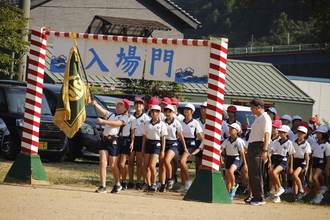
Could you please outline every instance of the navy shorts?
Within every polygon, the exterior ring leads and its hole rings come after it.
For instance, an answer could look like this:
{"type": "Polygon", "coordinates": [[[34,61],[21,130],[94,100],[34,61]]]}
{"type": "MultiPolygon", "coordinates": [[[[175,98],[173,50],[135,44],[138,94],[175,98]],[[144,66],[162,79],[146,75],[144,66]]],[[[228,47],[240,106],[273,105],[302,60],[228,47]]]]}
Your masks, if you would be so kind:
{"type": "Polygon", "coordinates": [[[147,140],[146,145],[145,154],[155,154],[160,155],[161,147],[161,141],[159,140],[147,140]]]}
{"type": "Polygon", "coordinates": [[[142,150],[142,141],[143,137],[141,136],[135,136],[134,141],[133,151],[137,152],[141,152],[142,150]]]}
{"type": "Polygon", "coordinates": [[[274,170],[277,166],[281,166],[284,170],[286,168],[287,164],[287,157],[284,157],[280,155],[272,155],[272,163],[274,166],[274,170]]]}
{"type": "Polygon", "coordinates": [[[123,154],[130,155],[130,151],[131,137],[120,137],[120,139],[121,141],[119,154],[123,154]]]}
{"type": "Polygon", "coordinates": [[[166,153],[168,150],[172,150],[175,154],[177,152],[179,145],[179,141],[177,140],[166,140],[165,151],[166,153]]]}
{"type": "Polygon", "coordinates": [[[110,156],[118,156],[120,149],[120,139],[117,137],[113,138],[108,140],[107,139],[105,144],[102,140],[99,147],[99,150],[107,150],[110,156]]]}
{"type": "Polygon", "coordinates": [[[302,169],[303,171],[306,167],[306,164],[305,159],[298,158],[294,158],[293,161],[293,170],[295,170],[299,167],[303,168],[302,169]]]}
{"type": "Polygon", "coordinates": [[[229,169],[231,166],[233,164],[237,166],[237,168],[241,166],[242,162],[241,158],[239,157],[241,156],[229,156],[227,155],[225,159],[226,169],[229,169]]]}
{"type": "MultiPolygon", "coordinates": [[[[197,142],[195,138],[185,138],[185,142],[187,147],[190,154],[195,151],[198,147],[200,145],[197,145],[197,142]]],[[[182,155],[184,152],[183,146],[181,146],[179,150],[179,155],[182,155]]]]}
{"type": "Polygon", "coordinates": [[[313,159],[313,163],[312,167],[313,169],[318,168],[322,170],[323,171],[325,170],[326,162],[327,161],[323,158],[318,158],[314,157],[313,159]]]}

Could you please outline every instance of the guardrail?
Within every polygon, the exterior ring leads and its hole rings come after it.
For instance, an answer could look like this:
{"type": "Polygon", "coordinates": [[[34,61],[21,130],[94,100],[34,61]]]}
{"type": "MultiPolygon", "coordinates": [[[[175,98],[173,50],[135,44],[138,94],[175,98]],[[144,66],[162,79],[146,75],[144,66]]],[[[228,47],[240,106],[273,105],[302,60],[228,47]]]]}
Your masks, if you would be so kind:
{"type": "Polygon", "coordinates": [[[322,50],[326,47],[322,47],[318,44],[297,44],[295,45],[283,45],[263,46],[257,46],[243,47],[229,48],[228,51],[228,55],[237,54],[257,53],[265,53],[282,52],[297,51],[316,50],[322,50]]]}

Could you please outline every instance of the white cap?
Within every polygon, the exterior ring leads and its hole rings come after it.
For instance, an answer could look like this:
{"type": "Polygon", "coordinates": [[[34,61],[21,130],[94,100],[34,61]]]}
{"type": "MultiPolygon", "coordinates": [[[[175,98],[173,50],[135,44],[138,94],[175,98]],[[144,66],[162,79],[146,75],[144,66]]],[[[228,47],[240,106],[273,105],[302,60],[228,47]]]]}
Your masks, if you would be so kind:
{"type": "Polygon", "coordinates": [[[277,112],[275,108],[274,107],[270,107],[265,110],[266,112],[269,111],[275,114],[276,116],[277,114],[277,112]]]}
{"type": "Polygon", "coordinates": [[[204,102],[199,106],[203,107],[207,107],[207,102],[204,102]]]}
{"type": "Polygon", "coordinates": [[[302,118],[298,115],[296,115],[292,117],[292,121],[295,120],[302,120],[302,118]]]}
{"type": "Polygon", "coordinates": [[[239,125],[236,123],[231,123],[233,124],[229,124],[228,127],[231,127],[235,129],[236,129],[239,133],[241,129],[240,125],[239,125]]]}
{"type": "Polygon", "coordinates": [[[167,105],[163,108],[166,109],[170,109],[171,111],[175,111],[173,105],[167,105]]]}
{"type": "Polygon", "coordinates": [[[283,119],[287,120],[291,122],[292,120],[292,118],[288,115],[284,115],[280,118],[283,119]]]}
{"type": "Polygon", "coordinates": [[[318,126],[318,127],[315,132],[327,133],[328,131],[328,129],[326,125],[322,125],[318,126]]]}
{"type": "Polygon", "coordinates": [[[308,131],[306,127],[304,126],[299,126],[297,129],[297,130],[302,132],[306,134],[307,134],[308,131]]]}
{"type": "Polygon", "coordinates": [[[154,105],[152,106],[151,106],[150,110],[157,110],[161,111],[161,107],[158,105],[154,105]]]}
{"type": "Polygon", "coordinates": [[[283,125],[277,130],[280,131],[288,133],[290,131],[290,127],[287,125],[283,125]]]}
{"type": "Polygon", "coordinates": [[[193,110],[194,112],[195,110],[195,108],[193,104],[189,103],[185,105],[184,108],[189,108],[193,110]]]}

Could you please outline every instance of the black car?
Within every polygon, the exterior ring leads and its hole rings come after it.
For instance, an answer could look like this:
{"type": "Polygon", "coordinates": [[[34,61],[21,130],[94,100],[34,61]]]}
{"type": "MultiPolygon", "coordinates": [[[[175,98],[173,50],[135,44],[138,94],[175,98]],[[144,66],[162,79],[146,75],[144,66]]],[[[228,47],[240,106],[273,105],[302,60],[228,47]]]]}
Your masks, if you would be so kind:
{"type": "Polygon", "coordinates": [[[4,154],[7,159],[8,153],[10,157],[10,150],[11,146],[10,137],[10,133],[4,121],[0,118],[0,154],[4,154]]]}
{"type": "MultiPolygon", "coordinates": [[[[99,150],[99,146],[102,136],[102,132],[104,128],[104,124],[100,125],[96,121],[97,116],[103,118],[100,112],[96,111],[95,107],[90,104],[86,106],[86,120],[82,126],[72,138],[69,138],[69,152],[67,155],[67,160],[74,161],[78,157],[94,158],[98,157],[99,150]]],[[[45,83],[43,91],[48,101],[49,106],[53,115],[55,114],[57,102],[60,96],[62,86],[58,85],[50,84],[45,83]]],[[[93,97],[103,108],[107,108],[94,96],[93,97]]]]}
{"type": "MultiPolygon", "coordinates": [[[[8,129],[10,132],[10,137],[11,143],[10,148],[6,154],[5,154],[8,159],[15,159],[21,148],[21,142],[24,124],[25,101],[26,95],[26,83],[12,80],[0,80],[0,116],[6,124],[8,129]]],[[[68,140],[63,131],[62,131],[54,124],[52,115],[46,98],[43,95],[42,100],[42,106],[40,116],[39,145],[38,153],[41,158],[45,158],[53,162],[58,162],[63,160],[69,151],[68,144],[68,140]]]]}

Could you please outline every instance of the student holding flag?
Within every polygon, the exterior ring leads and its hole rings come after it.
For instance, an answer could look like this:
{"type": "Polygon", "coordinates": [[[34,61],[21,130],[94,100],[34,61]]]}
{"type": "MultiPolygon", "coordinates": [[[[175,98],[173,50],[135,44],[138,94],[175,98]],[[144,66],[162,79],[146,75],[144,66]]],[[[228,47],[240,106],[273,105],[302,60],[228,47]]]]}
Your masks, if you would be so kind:
{"type": "Polygon", "coordinates": [[[94,100],[92,103],[105,119],[97,118],[97,122],[101,124],[105,124],[105,127],[103,131],[104,140],[101,142],[99,150],[100,166],[99,168],[100,172],[100,178],[101,186],[94,192],[102,193],[106,193],[106,169],[108,162],[114,178],[115,184],[111,192],[112,193],[118,193],[122,188],[120,181],[120,174],[118,166],[118,156],[120,148],[119,144],[120,144],[119,136],[121,126],[127,125],[128,119],[128,115],[125,114],[129,109],[130,104],[128,99],[116,99],[116,113],[112,113],[108,111],[101,106],[94,100]]]}

